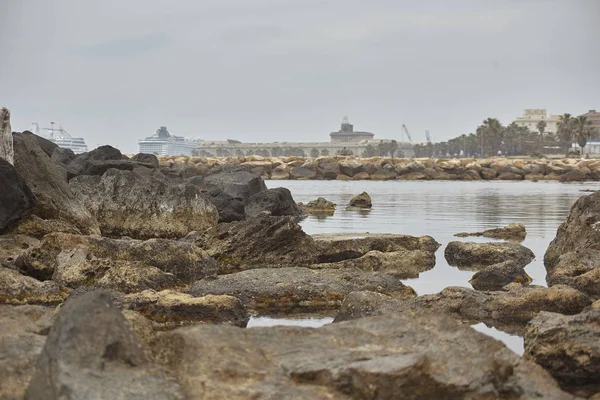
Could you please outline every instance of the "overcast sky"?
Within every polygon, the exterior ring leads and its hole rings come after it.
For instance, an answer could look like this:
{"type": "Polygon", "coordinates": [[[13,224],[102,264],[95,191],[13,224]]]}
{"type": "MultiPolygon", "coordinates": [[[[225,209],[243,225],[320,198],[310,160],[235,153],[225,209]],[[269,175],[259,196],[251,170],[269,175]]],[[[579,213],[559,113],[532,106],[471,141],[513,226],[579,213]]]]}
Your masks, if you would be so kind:
{"type": "Polygon", "coordinates": [[[33,121],[48,127],[51,120],[59,123],[74,136],[83,136],[91,148],[108,142],[126,152],[136,152],[138,139],[151,135],[162,124],[173,134],[215,140],[229,138],[245,141],[328,141],[330,132],[338,129],[343,115],[347,114],[357,130],[373,131],[377,138],[400,138],[401,124],[407,124],[414,141],[425,141],[424,129],[429,129],[435,142],[473,131],[485,117],[496,117],[506,124],[526,108],[547,108],[550,114],[581,113],[600,108],[600,0],[466,0],[462,1],[338,0],[100,0],[0,0],[0,104],[11,109],[13,130],[26,130],[33,121]]]}

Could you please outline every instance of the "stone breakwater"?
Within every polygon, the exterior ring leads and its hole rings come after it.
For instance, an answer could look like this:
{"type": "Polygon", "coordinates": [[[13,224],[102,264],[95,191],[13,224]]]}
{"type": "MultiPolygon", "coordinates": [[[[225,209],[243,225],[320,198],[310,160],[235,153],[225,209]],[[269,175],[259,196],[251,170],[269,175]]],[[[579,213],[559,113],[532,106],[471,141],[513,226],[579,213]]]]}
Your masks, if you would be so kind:
{"type": "Polygon", "coordinates": [[[274,157],[248,156],[216,158],[194,157],[159,157],[160,166],[178,169],[189,169],[200,174],[217,165],[233,165],[243,167],[249,171],[259,174],[265,179],[280,180],[462,180],[527,180],[531,181],[544,180],[571,181],[600,180],[600,160],[588,159],[509,159],[501,157],[483,159],[461,158],[446,159],[424,158],[416,159],[375,157],[371,158],[343,157],[339,156],[314,158],[292,157],[274,157]]]}

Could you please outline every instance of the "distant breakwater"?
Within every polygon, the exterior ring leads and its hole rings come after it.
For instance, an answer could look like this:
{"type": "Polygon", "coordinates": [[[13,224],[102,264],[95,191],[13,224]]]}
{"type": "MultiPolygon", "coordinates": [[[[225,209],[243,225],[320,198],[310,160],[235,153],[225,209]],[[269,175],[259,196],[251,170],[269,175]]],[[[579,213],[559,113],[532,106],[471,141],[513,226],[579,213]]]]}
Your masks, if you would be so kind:
{"type": "Polygon", "coordinates": [[[271,157],[251,156],[229,157],[186,157],[160,156],[160,167],[189,170],[189,176],[202,174],[217,165],[238,165],[250,171],[260,174],[264,179],[279,180],[522,180],[595,181],[600,180],[600,160],[590,159],[535,159],[531,158],[511,159],[500,157],[482,159],[464,158],[459,159],[425,158],[412,159],[375,157],[371,158],[345,157],[340,156],[312,158],[296,157],[271,157]]]}

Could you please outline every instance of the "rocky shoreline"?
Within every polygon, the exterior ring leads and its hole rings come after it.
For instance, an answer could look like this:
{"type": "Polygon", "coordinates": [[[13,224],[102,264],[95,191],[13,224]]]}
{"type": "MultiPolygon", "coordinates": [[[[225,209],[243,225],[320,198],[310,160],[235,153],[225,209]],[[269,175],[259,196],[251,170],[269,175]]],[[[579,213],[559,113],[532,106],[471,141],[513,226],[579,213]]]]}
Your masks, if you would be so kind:
{"type": "MultiPolygon", "coordinates": [[[[581,198],[576,204],[545,255],[549,287],[534,286],[523,269],[535,255],[517,242],[527,234],[520,224],[472,234],[508,240],[488,243],[452,242],[444,249],[447,261],[459,268],[473,271],[472,288],[449,287],[437,294],[420,296],[399,279],[412,278],[434,267],[439,243],[432,237],[395,234],[307,235],[297,222],[305,215],[286,188],[267,189],[257,165],[189,165],[142,154],[129,158],[107,145],[77,156],[28,132],[14,133],[14,164],[0,158],[0,353],[0,399],[99,399],[290,398],[332,399],[531,398],[558,399],[599,396],[600,332],[600,273],[597,222],[600,218],[600,193],[581,198]],[[279,327],[245,328],[252,315],[303,315],[336,314],[335,323],[319,328],[279,327]],[[525,353],[521,358],[501,343],[468,327],[479,322],[525,337],[525,353]]],[[[362,192],[348,207],[371,207],[371,197],[362,192]]],[[[313,211],[330,211],[336,206],[321,198],[313,204],[313,211]]]]}
{"type": "Polygon", "coordinates": [[[478,180],[525,180],[529,181],[550,180],[567,182],[574,181],[600,181],[600,160],[565,158],[561,159],[531,158],[518,159],[499,157],[482,159],[464,158],[439,159],[431,158],[385,158],[381,157],[361,158],[350,156],[331,156],[315,158],[292,157],[273,157],[251,156],[213,158],[199,157],[174,157],[160,156],[159,161],[161,167],[177,170],[206,171],[217,166],[235,166],[260,175],[263,179],[280,180],[461,180],[469,181],[478,180]]]}

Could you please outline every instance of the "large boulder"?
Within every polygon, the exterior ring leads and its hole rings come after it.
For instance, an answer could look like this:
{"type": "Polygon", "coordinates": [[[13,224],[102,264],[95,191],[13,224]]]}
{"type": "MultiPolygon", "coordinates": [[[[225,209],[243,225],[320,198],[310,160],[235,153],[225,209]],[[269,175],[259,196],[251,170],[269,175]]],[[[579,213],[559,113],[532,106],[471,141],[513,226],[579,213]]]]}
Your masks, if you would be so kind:
{"type": "Polygon", "coordinates": [[[504,227],[489,229],[482,232],[466,233],[458,233],[454,235],[458,237],[477,236],[481,236],[491,238],[501,239],[508,240],[514,240],[521,241],[525,239],[526,235],[526,229],[524,225],[520,223],[512,223],[504,227]]]}
{"type": "Polygon", "coordinates": [[[576,392],[581,395],[586,397],[600,391],[600,309],[591,309],[580,314],[569,316],[547,312],[542,312],[528,324],[524,337],[525,343],[525,357],[531,359],[550,372],[562,387],[576,392]]]}
{"type": "Polygon", "coordinates": [[[235,297],[224,295],[209,295],[201,297],[197,297],[171,290],[158,291],[146,290],[141,292],[129,294],[117,299],[119,307],[139,312],[154,323],[161,327],[173,328],[179,326],[200,323],[225,323],[245,327],[249,319],[249,315],[241,301],[235,297]]]}
{"type": "Polygon", "coordinates": [[[28,210],[34,206],[34,197],[32,192],[18,172],[8,161],[0,156],[0,233],[2,233],[8,226],[16,221],[28,210]]]}
{"type": "Polygon", "coordinates": [[[179,399],[183,398],[178,386],[164,371],[149,364],[134,332],[120,311],[113,305],[109,293],[94,290],[66,302],[60,311],[51,329],[24,397],[29,400],[60,399],[179,399]]]}
{"type": "Polygon", "coordinates": [[[153,267],[170,274],[185,282],[190,282],[219,272],[220,265],[204,251],[191,243],[162,239],[150,239],[145,241],[125,239],[113,239],[96,236],[85,236],[60,233],[53,233],[45,236],[38,246],[30,248],[17,259],[16,263],[20,270],[28,275],[44,280],[50,279],[56,275],[56,279],[63,279],[75,286],[75,282],[85,282],[89,285],[96,284],[96,280],[103,279],[106,271],[117,267],[113,276],[116,280],[120,273],[143,273],[137,277],[141,282],[150,276],[161,277],[161,281],[153,281],[154,288],[159,289],[177,281],[149,268],[153,267]]]}
{"type": "Polygon", "coordinates": [[[314,199],[301,207],[310,214],[332,214],[335,212],[336,204],[327,200],[322,197],[318,197],[315,201],[314,199]]]}
{"type": "Polygon", "coordinates": [[[549,286],[561,284],[567,285],[577,289],[596,299],[600,298],[600,251],[596,250],[583,248],[560,255],[557,262],[553,268],[549,269],[546,276],[546,280],[549,286]]]}
{"type": "Polygon", "coordinates": [[[365,172],[364,165],[360,160],[352,159],[345,159],[340,161],[339,162],[339,172],[349,177],[353,177],[355,175],[360,173],[365,172]]]}
{"type": "Polygon", "coordinates": [[[600,250],[600,231],[597,226],[600,221],[600,191],[590,195],[582,197],[574,203],[566,220],[559,227],[555,238],[550,244],[544,256],[544,263],[547,271],[551,272],[553,268],[557,265],[560,256],[578,249],[587,249],[600,250]]]}
{"type": "Polygon", "coordinates": [[[397,297],[411,297],[417,295],[412,288],[405,286],[398,280],[389,275],[377,272],[366,273],[358,269],[326,270],[315,270],[298,267],[277,268],[255,269],[201,280],[193,284],[189,294],[197,297],[209,295],[230,295],[238,298],[250,309],[263,312],[316,312],[338,308],[347,293],[358,290],[367,290],[376,291],[397,297]]]}
{"type": "Polygon", "coordinates": [[[522,265],[513,261],[506,261],[501,263],[488,266],[476,272],[469,281],[475,290],[501,290],[502,287],[512,283],[517,283],[525,286],[531,283],[532,279],[525,271],[522,265]]]}
{"type": "Polygon", "coordinates": [[[11,304],[16,305],[27,304],[56,305],[63,301],[66,295],[56,283],[51,281],[41,282],[31,277],[20,274],[18,271],[8,268],[0,267],[0,304],[11,304]]]}
{"type": "Polygon", "coordinates": [[[16,264],[16,259],[30,248],[39,245],[39,240],[25,235],[15,234],[13,235],[0,235],[0,268],[1,266],[13,269],[17,269],[16,264]]]}
{"type": "Polygon", "coordinates": [[[348,205],[348,208],[370,209],[372,207],[372,203],[371,198],[369,194],[365,192],[362,192],[362,193],[356,196],[351,199],[348,205]]]}
{"type": "Polygon", "coordinates": [[[30,381],[35,371],[36,363],[46,340],[46,334],[50,327],[51,316],[53,313],[52,309],[40,306],[18,306],[0,305],[0,330],[1,334],[0,347],[0,398],[6,400],[21,400],[30,381]]]}
{"type": "Polygon", "coordinates": [[[93,169],[95,164],[110,160],[123,160],[124,158],[120,150],[108,145],[103,145],[91,151],[76,155],[67,165],[68,168],[73,171],[75,175],[82,175],[86,169],[93,169]]]}
{"type": "Polygon", "coordinates": [[[10,165],[14,164],[14,154],[13,143],[12,130],[10,122],[10,112],[7,108],[3,107],[0,110],[0,159],[5,159],[10,165]]]}
{"type": "Polygon", "coordinates": [[[245,219],[245,202],[240,198],[231,196],[221,189],[217,188],[214,188],[203,194],[205,198],[213,204],[217,209],[219,217],[218,222],[227,222],[240,221],[245,219]]]}
{"type": "Polygon", "coordinates": [[[70,189],[66,180],[59,168],[51,160],[38,143],[35,135],[28,133],[14,133],[15,167],[23,178],[35,196],[35,205],[31,211],[35,215],[45,220],[61,220],[72,225],[85,234],[100,234],[98,223],[80,199],[76,197],[70,189]]]}
{"type": "Polygon", "coordinates": [[[198,187],[184,183],[178,183],[168,179],[157,170],[147,170],[121,171],[112,169],[100,176],[81,176],[70,180],[70,187],[84,202],[98,220],[103,235],[114,237],[126,236],[143,239],[156,237],[167,238],[181,238],[191,231],[205,230],[218,224],[218,213],[216,208],[202,196],[198,187]]]}
{"type": "Polygon", "coordinates": [[[303,212],[294,200],[288,188],[275,188],[262,191],[254,194],[250,197],[246,206],[245,207],[245,212],[248,217],[255,217],[262,212],[267,212],[273,216],[288,216],[299,217],[303,215],[303,212]]]}
{"type": "Polygon", "coordinates": [[[265,398],[390,400],[395,399],[489,399],[498,398],[521,399],[573,399],[572,395],[562,392],[549,374],[533,362],[521,358],[505,347],[502,343],[444,316],[428,314],[372,318],[315,328],[285,327],[261,327],[246,329],[221,325],[201,325],[168,332],[159,336],[156,346],[163,357],[161,361],[175,373],[187,398],[228,399],[265,398]]]}
{"type": "Polygon", "coordinates": [[[153,154],[139,153],[138,153],[131,158],[132,161],[136,161],[141,163],[148,164],[154,168],[158,168],[159,166],[159,162],[157,156],[153,154]]]}
{"type": "Polygon", "coordinates": [[[252,195],[267,189],[266,185],[260,175],[247,171],[244,167],[238,166],[221,166],[212,170],[204,176],[203,185],[208,190],[215,188],[220,189],[235,198],[241,198],[246,203],[252,195]]]}
{"type": "Polygon", "coordinates": [[[535,257],[534,253],[529,249],[519,244],[513,243],[500,243],[496,242],[482,243],[455,241],[451,241],[447,246],[444,252],[444,256],[450,265],[456,266],[462,269],[480,269],[490,265],[501,263],[507,261],[512,261],[521,266],[529,264],[535,257]]]}

